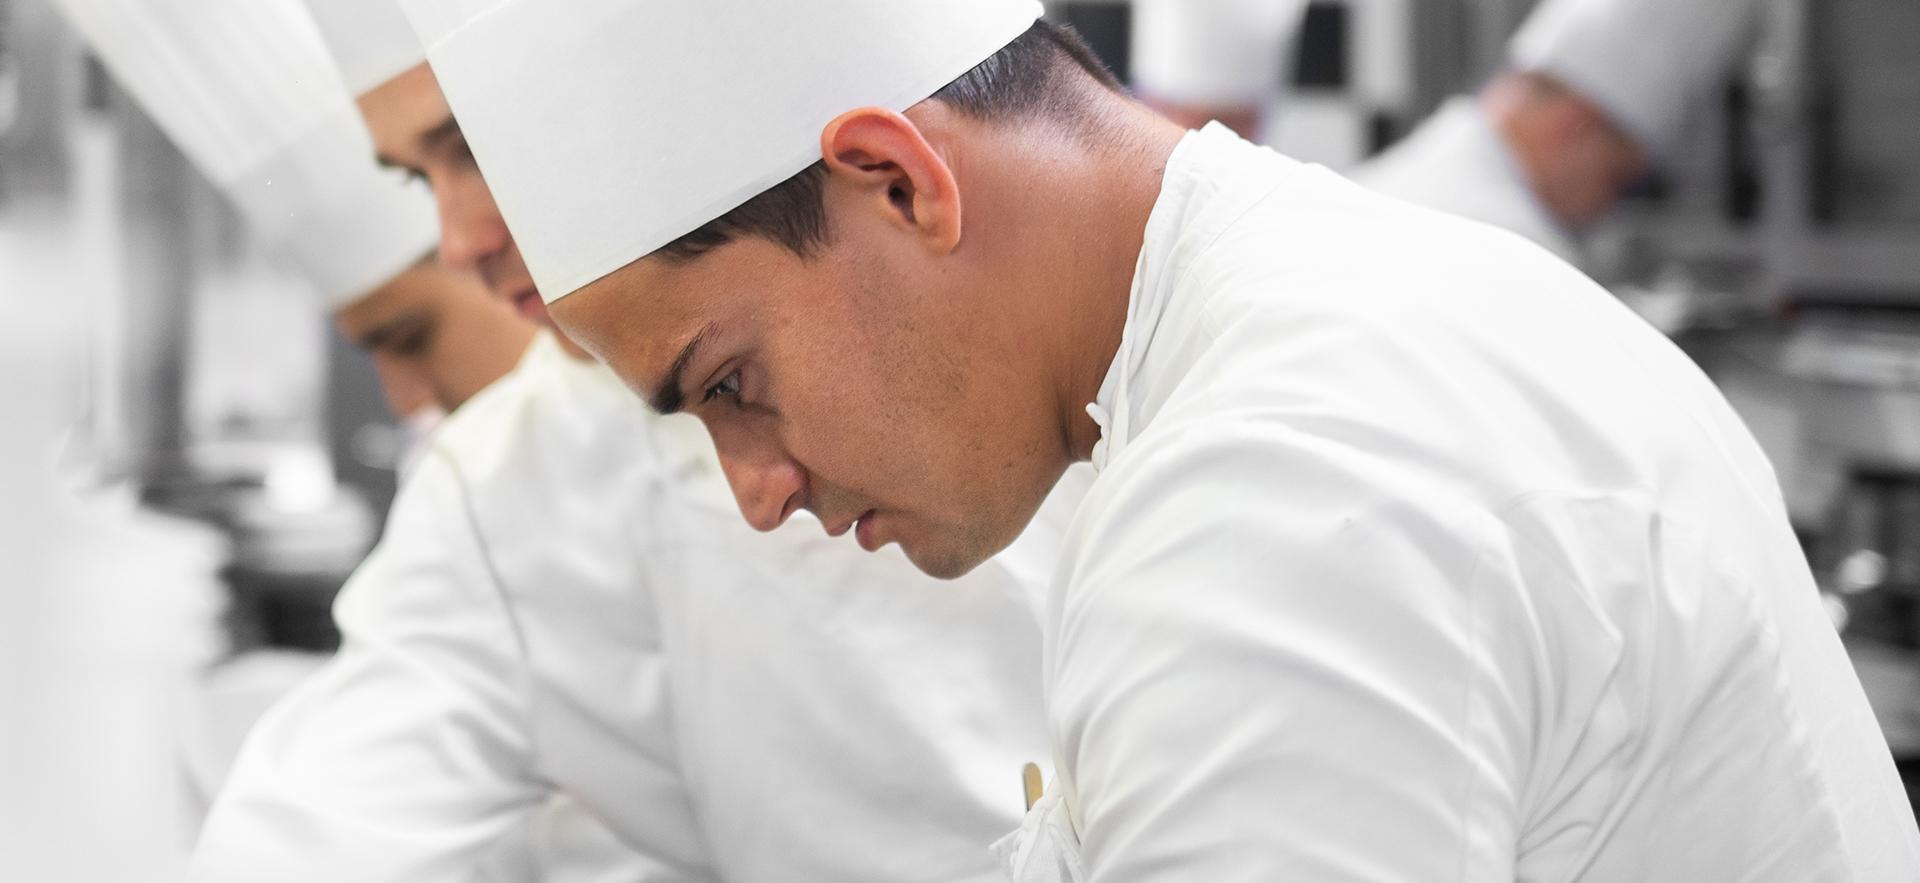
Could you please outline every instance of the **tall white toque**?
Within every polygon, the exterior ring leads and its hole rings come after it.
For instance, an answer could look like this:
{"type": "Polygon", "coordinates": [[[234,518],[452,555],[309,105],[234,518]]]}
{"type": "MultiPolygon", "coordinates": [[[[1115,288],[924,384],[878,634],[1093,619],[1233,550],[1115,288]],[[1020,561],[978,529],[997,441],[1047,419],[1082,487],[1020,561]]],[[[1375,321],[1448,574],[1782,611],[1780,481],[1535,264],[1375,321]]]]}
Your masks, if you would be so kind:
{"type": "Polygon", "coordinates": [[[424,61],[425,52],[403,13],[393,0],[304,0],[351,93],[357,97],[363,95],[424,61]]]}
{"type": "Polygon", "coordinates": [[[542,296],[550,303],[708,223],[821,159],[820,133],[839,114],[865,105],[904,110],[927,98],[1025,33],[1042,13],[1038,0],[400,0],[427,50],[431,64],[542,296]]]}
{"type": "Polygon", "coordinates": [[[1286,62],[1291,58],[1308,0],[1134,0],[1131,65],[1135,84],[1146,97],[1198,106],[1263,105],[1286,87],[1286,62]]]}
{"type": "Polygon", "coordinates": [[[1750,44],[1764,0],[1545,0],[1529,16],[1510,45],[1510,62],[1518,69],[1549,74],[1599,104],[1615,122],[1656,156],[1671,151],[1688,117],[1732,69],[1742,50],[1750,44]]]}
{"type": "Polygon", "coordinates": [[[301,0],[58,0],[60,7],[115,76],[183,152],[229,198],[265,244],[291,257],[319,285],[333,308],[349,304],[388,281],[431,250],[437,238],[437,220],[430,194],[375,165],[371,139],[301,0]]]}

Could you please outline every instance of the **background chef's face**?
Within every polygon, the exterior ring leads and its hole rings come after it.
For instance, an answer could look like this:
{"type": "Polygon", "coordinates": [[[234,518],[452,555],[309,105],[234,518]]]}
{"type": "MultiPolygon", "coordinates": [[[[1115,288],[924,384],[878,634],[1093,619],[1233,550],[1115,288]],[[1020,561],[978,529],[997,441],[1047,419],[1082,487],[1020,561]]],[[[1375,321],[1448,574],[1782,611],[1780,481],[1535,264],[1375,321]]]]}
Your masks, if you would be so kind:
{"type": "Polygon", "coordinates": [[[830,236],[809,259],[762,237],[741,238],[691,260],[648,257],[553,305],[559,324],[661,409],[693,412],[708,426],[743,513],[757,529],[772,529],[801,507],[813,511],[832,534],[851,529],[868,550],[896,541],[920,569],[939,578],[961,576],[1016,538],[1068,461],[1051,397],[1035,370],[1030,336],[995,306],[1028,281],[1017,260],[1019,225],[996,213],[998,181],[952,173],[995,160],[940,121],[919,114],[947,184],[922,180],[877,155],[860,170],[831,172],[824,186],[830,236]],[[965,236],[959,235],[961,190],[966,191],[965,236]]]}
{"type": "Polygon", "coordinates": [[[477,272],[490,291],[530,321],[545,324],[548,320],[544,304],[496,206],[483,177],[430,68],[424,62],[362,96],[358,101],[382,163],[405,171],[429,184],[435,196],[441,223],[440,261],[449,268],[477,272]]]}
{"type": "Polygon", "coordinates": [[[336,312],[335,319],[339,332],[371,355],[392,413],[401,418],[433,405],[448,413],[513,369],[530,342],[535,328],[487,293],[476,278],[429,263],[414,266],[369,295],[336,312]]]}

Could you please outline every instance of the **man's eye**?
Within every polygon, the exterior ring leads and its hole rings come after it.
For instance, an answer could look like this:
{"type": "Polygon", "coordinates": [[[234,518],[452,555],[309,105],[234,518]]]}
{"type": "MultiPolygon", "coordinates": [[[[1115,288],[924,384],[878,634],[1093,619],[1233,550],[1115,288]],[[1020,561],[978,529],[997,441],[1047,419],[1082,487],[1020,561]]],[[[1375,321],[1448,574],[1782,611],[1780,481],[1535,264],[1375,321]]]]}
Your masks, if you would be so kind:
{"type": "Polygon", "coordinates": [[[432,332],[428,330],[421,330],[393,341],[389,348],[391,353],[399,357],[417,357],[426,351],[432,339],[432,332]]]}
{"type": "Polygon", "coordinates": [[[709,403],[718,398],[731,398],[737,400],[740,394],[740,375],[737,371],[730,374],[720,382],[707,389],[703,398],[703,403],[709,403]]]}
{"type": "Polygon", "coordinates": [[[408,184],[417,184],[430,186],[428,177],[419,169],[405,166],[393,165],[388,167],[395,172],[408,184]]]}

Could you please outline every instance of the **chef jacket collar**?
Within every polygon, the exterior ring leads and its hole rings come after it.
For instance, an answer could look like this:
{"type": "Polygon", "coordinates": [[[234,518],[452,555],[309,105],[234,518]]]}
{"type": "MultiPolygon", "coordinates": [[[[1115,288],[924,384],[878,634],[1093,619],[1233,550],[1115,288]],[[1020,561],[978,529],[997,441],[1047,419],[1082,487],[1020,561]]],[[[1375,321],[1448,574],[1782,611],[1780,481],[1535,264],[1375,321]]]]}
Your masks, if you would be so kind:
{"type": "Polygon", "coordinates": [[[1246,150],[1247,142],[1216,121],[1182,139],[1167,161],[1160,194],[1150,215],[1129,298],[1129,313],[1120,344],[1095,400],[1086,410],[1102,431],[1091,457],[1095,470],[1104,470],[1146,426],[1177,382],[1181,360],[1189,357],[1198,303],[1186,303],[1205,293],[1185,291],[1187,269],[1249,205],[1265,197],[1271,188],[1234,189],[1226,185],[1235,180],[1262,180],[1247,163],[1280,158],[1271,152],[1246,150]]]}

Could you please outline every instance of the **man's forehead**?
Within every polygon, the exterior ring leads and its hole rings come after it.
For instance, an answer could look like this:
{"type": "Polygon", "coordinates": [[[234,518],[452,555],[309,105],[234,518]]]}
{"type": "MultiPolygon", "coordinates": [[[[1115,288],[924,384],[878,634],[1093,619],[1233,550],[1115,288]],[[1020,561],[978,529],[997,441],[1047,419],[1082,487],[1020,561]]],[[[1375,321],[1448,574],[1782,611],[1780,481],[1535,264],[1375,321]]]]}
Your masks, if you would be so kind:
{"type": "Polygon", "coordinates": [[[666,290],[667,269],[657,266],[653,259],[642,259],[589,284],[552,304],[552,310],[573,325],[587,332],[587,336],[618,346],[650,370],[658,370],[658,351],[665,348],[659,339],[662,330],[678,323],[682,313],[680,307],[660,295],[666,290]]]}
{"type": "Polygon", "coordinates": [[[402,160],[419,148],[421,139],[439,129],[450,126],[454,133],[458,132],[457,124],[452,122],[451,111],[429,66],[423,62],[360,96],[358,104],[382,156],[402,160]]]}
{"type": "MultiPolygon", "coordinates": [[[[582,340],[601,350],[613,350],[641,395],[652,398],[692,340],[715,325],[711,309],[684,295],[689,265],[653,257],[638,260],[552,304],[552,309],[566,327],[579,332],[582,340]]],[[[600,352],[601,357],[614,356],[614,352],[600,352]]]]}
{"type": "Polygon", "coordinates": [[[805,265],[783,247],[760,236],[740,237],[694,257],[682,257],[659,253],[641,258],[558,303],[578,298],[592,302],[587,319],[599,330],[618,334],[629,352],[646,354],[648,370],[659,370],[676,357],[701,330],[724,337],[740,322],[751,320],[768,306],[764,297],[795,283],[790,274],[805,265]]]}

